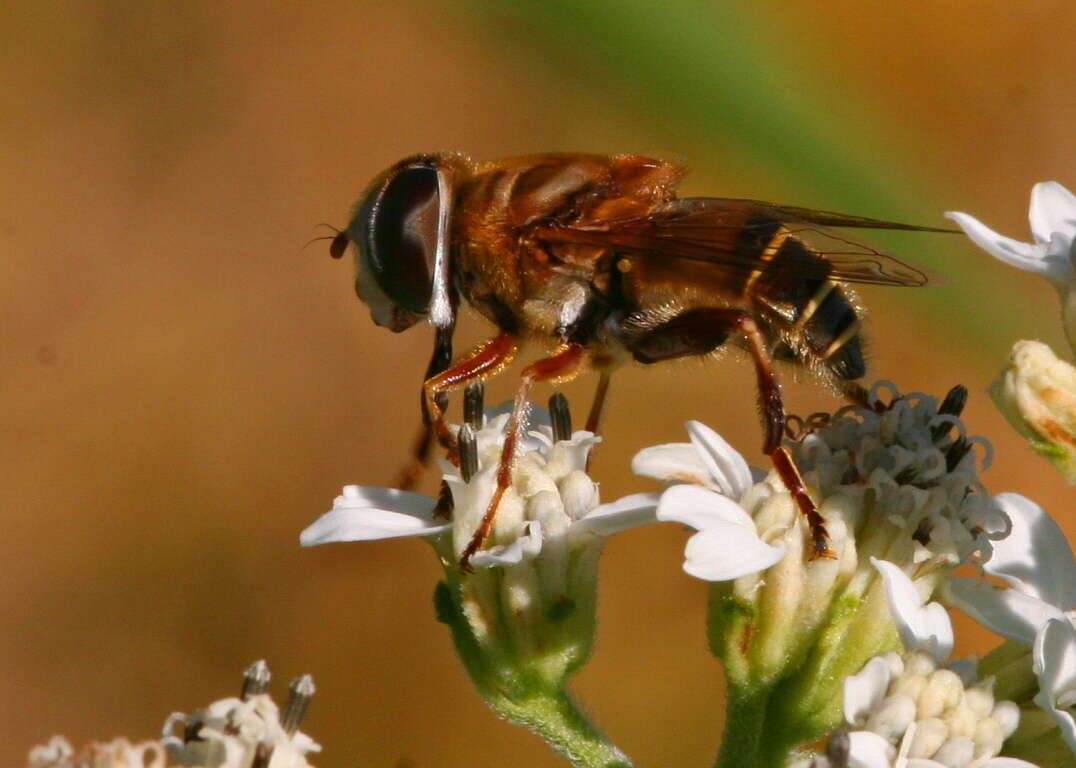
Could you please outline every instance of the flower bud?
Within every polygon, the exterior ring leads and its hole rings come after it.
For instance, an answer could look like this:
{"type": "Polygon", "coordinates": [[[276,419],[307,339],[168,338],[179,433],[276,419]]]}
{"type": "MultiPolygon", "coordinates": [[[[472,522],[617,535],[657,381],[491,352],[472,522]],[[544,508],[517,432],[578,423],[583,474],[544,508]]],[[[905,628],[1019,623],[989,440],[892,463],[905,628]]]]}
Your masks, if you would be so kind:
{"type": "Polygon", "coordinates": [[[1018,341],[1011,350],[1008,363],[991,387],[990,392],[997,406],[1013,427],[1025,437],[1034,449],[1053,463],[1070,482],[1076,482],[1076,368],[1057,357],[1049,347],[1039,341],[1018,341]]]}

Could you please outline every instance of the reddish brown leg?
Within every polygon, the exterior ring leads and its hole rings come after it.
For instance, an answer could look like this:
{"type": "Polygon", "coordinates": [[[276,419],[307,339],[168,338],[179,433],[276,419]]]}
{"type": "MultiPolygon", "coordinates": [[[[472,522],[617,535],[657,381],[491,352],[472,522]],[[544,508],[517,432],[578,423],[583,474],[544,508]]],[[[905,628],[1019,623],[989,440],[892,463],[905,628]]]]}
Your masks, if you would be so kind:
{"type": "Polygon", "coordinates": [[[829,546],[829,537],[822,518],[808,493],[799,471],[789,451],[780,444],[785,422],[785,416],[778,382],[760,330],[752,317],[744,313],[737,319],[737,327],[748,342],[748,348],[755,362],[759,394],[759,406],[762,418],[765,437],[763,451],[768,454],[783,482],[807,520],[811,532],[813,543],[812,559],[823,557],[832,558],[836,556],[829,546]]]}
{"type": "Polygon", "coordinates": [[[474,380],[484,378],[495,373],[510,362],[516,351],[515,342],[510,334],[502,332],[493,339],[478,346],[465,357],[444,371],[427,380],[423,387],[426,406],[434,434],[443,446],[449,451],[451,460],[455,463],[456,437],[452,435],[445,418],[445,414],[440,402],[440,396],[462,387],[474,380]]]}
{"type": "Polygon", "coordinates": [[[790,454],[781,445],[785,417],[779,386],[763,336],[753,316],[741,310],[712,308],[699,308],[686,311],[644,334],[626,335],[627,345],[637,360],[644,363],[652,363],[683,356],[706,354],[721,345],[734,332],[743,336],[756,367],[760,414],[764,433],[763,450],[770,458],[809,524],[814,542],[812,557],[832,557],[823,521],[808,493],[790,454]]]}
{"type": "MultiPolygon", "coordinates": [[[[611,379],[611,372],[603,369],[600,374],[597,388],[585,426],[586,430],[596,435],[599,434],[611,379]]],[[[588,472],[596,446],[591,448],[586,461],[586,468],[588,472]]]]}
{"type": "Polygon", "coordinates": [[[598,434],[600,429],[603,415],[605,402],[607,397],[611,379],[611,371],[604,370],[600,372],[598,384],[585,427],[586,431],[598,434]]]}
{"type": "Polygon", "coordinates": [[[523,418],[528,395],[533,383],[541,381],[563,382],[574,378],[581,369],[584,358],[584,348],[577,344],[569,344],[560,348],[555,354],[531,364],[524,368],[506,429],[506,434],[498,467],[496,487],[482,520],[460,558],[459,567],[464,571],[471,571],[470,559],[482,546],[490,533],[500,501],[511,482],[512,471],[518,438],[523,426],[523,418]]]}
{"type": "Polygon", "coordinates": [[[795,500],[801,512],[806,518],[812,534],[813,548],[811,559],[824,558],[836,558],[835,554],[829,546],[829,538],[824,521],[810,497],[803,482],[802,477],[788,449],[782,446],[777,449],[770,457],[784,484],[795,500]]]}

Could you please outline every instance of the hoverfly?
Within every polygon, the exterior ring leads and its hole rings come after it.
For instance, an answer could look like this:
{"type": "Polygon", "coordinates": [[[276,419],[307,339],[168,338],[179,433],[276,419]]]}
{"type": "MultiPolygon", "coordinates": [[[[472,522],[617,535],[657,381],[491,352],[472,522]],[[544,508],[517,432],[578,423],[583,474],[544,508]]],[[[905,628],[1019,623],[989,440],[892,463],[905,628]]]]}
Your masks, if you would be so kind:
{"type": "Polygon", "coordinates": [[[684,170],[671,164],[642,156],[550,153],[477,164],[459,154],[445,153],[407,157],[379,176],[358,203],[348,227],[333,238],[330,252],[338,259],[352,242],[357,246],[357,294],[369,306],[374,322],[399,333],[425,317],[435,327],[436,339],[422,392],[424,429],[404,485],[416,479],[436,437],[455,459],[455,440],[445,420],[448,393],[498,372],[513,359],[521,342],[537,342],[546,353],[522,370],[497,475],[497,490],[459,565],[464,569],[488,536],[501,497],[508,486],[527,396],[534,382],[566,382],[589,368],[600,372],[599,385],[586,428],[596,432],[612,370],[632,360],[647,364],[711,352],[729,340],[745,348],[755,364],[764,447],[811,526],[815,557],[831,556],[825,527],[781,438],[786,419],[773,360],[803,365],[858,402],[863,389],[854,383],[866,373],[857,305],[848,283],[920,287],[931,280],[925,271],[828,227],[948,231],[750,200],[675,196],[684,170]],[[451,338],[461,297],[496,326],[497,335],[454,362],[451,338]]]}

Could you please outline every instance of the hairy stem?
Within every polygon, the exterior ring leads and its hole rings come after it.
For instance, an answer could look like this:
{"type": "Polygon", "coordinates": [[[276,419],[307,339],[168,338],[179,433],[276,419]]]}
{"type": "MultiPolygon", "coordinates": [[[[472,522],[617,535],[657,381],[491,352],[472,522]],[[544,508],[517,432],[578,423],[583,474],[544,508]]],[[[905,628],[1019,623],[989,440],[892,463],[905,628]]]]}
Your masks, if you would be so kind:
{"type": "Polygon", "coordinates": [[[729,685],[725,726],[721,744],[714,768],[773,768],[774,764],[767,760],[769,752],[764,736],[769,701],[771,690],[767,687],[749,688],[729,685]]]}
{"type": "Polygon", "coordinates": [[[486,699],[493,709],[507,720],[526,727],[543,738],[574,765],[583,768],[631,768],[632,764],[625,754],[608,740],[582,713],[565,690],[560,689],[538,693],[520,701],[510,701],[504,698],[492,697],[486,699]]]}

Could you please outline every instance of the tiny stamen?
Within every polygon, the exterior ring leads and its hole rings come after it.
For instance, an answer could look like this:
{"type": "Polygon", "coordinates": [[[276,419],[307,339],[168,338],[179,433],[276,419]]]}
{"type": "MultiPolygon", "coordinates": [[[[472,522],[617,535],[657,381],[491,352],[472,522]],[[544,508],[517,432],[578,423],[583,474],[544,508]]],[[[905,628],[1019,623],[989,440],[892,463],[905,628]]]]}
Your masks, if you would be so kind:
{"type": "Polygon", "coordinates": [[[267,688],[271,678],[271,673],[264,659],[252,663],[244,672],[243,684],[240,695],[240,699],[244,701],[249,700],[252,696],[264,693],[267,688]]]}
{"type": "Polygon", "coordinates": [[[956,385],[947,394],[938,410],[939,414],[949,414],[955,416],[959,416],[962,412],[966,404],[968,396],[968,391],[966,387],[962,385],[956,385]]]}
{"type": "Polygon", "coordinates": [[[286,733],[291,736],[297,731],[315,691],[312,675],[304,674],[293,681],[289,688],[289,695],[281,716],[281,724],[286,733]]]}
{"type": "Polygon", "coordinates": [[[457,444],[459,454],[461,475],[464,482],[470,482],[471,478],[477,473],[479,467],[478,446],[474,430],[469,423],[465,423],[458,431],[457,444]]]}
{"type": "Polygon", "coordinates": [[[951,472],[959,465],[961,461],[971,450],[971,443],[965,438],[961,437],[954,441],[951,446],[945,452],[947,472],[951,472]]]}
{"type": "Polygon", "coordinates": [[[550,398],[548,404],[552,425],[554,441],[570,440],[572,432],[570,408],[566,396],[558,392],[550,398]]]}
{"type": "Polygon", "coordinates": [[[929,546],[931,539],[931,535],[934,525],[929,519],[923,518],[912,535],[913,539],[924,546],[929,546]]]}
{"type": "Polygon", "coordinates": [[[464,422],[469,425],[475,430],[481,429],[483,425],[484,391],[484,384],[480,381],[474,381],[465,388],[463,409],[464,415],[464,422]]]}
{"type": "MultiPolygon", "coordinates": [[[[938,409],[938,414],[950,415],[957,417],[961,414],[966,404],[968,396],[968,389],[962,385],[957,385],[949,391],[938,409]]],[[[942,423],[931,428],[931,435],[933,442],[937,442],[951,430],[951,423],[942,423]]]]}

